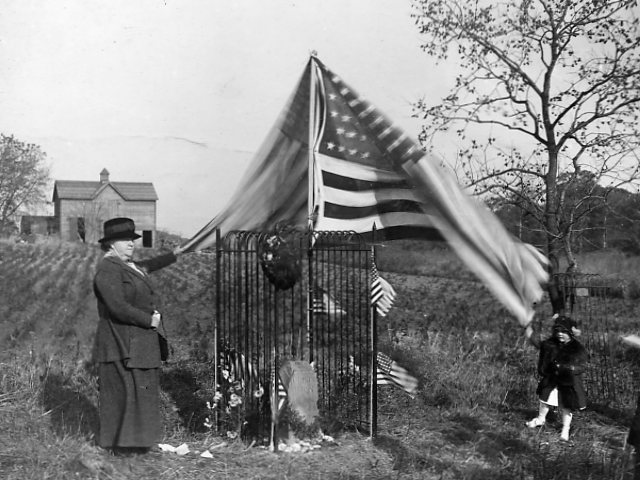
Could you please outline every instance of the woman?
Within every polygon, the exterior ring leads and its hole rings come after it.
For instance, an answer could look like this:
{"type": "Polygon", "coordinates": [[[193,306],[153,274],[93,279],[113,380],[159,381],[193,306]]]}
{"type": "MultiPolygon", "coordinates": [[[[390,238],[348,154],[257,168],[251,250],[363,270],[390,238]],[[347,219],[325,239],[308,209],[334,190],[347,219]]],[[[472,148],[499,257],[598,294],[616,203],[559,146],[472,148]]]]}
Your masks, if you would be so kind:
{"type": "Polygon", "coordinates": [[[115,452],[146,451],[161,440],[163,435],[159,392],[159,368],[167,353],[167,343],[163,333],[161,314],[157,310],[158,300],[147,274],[174,263],[181,251],[178,247],[173,252],[140,262],[133,263],[134,240],[141,237],[135,231],[134,221],[128,218],[114,218],[104,223],[104,236],[99,241],[105,254],[103,259],[99,262],[94,279],[94,292],[97,298],[99,321],[96,337],[96,360],[98,364],[99,388],[99,413],[100,427],[98,443],[102,447],[111,449],[115,452]]]}
{"type": "Polygon", "coordinates": [[[552,336],[542,342],[538,342],[531,337],[532,332],[531,328],[527,328],[527,335],[535,346],[540,348],[538,367],[538,372],[541,377],[537,390],[539,397],[539,415],[526,423],[528,427],[533,428],[544,425],[549,408],[556,405],[559,409],[562,421],[561,440],[569,441],[569,434],[572,417],[572,411],[585,409],[586,405],[586,395],[581,378],[587,359],[587,353],[584,347],[574,338],[578,332],[576,322],[567,316],[557,316],[552,327],[552,336]]]}

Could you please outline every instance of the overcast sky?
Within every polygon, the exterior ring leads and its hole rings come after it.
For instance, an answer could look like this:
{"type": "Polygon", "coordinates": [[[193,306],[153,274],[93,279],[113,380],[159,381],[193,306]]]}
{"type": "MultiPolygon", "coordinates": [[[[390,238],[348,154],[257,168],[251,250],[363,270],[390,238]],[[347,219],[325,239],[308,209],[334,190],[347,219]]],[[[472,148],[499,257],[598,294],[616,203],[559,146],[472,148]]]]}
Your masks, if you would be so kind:
{"type": "Polygon", "coordinates": [[[226,2],[211,0],[59,0],[54,1],[2,0],[0,32],[0,132],[40,145],[46,153],[54,179],[97,180],[100,170],[106,166],[114,181],[153,181],[159,196],[158,227],[190,237],[222,208],[235,189],[251,157],[258,148],[298,80],[312,50],[317,51],[319,59],[414,137],[421,122],[411,118],[411,103],[421,98],[436,104],[451,86],[454,69],[436,65],[419,47],[420,39],[412,20],[409,0],[237,0],[226,2]]]}

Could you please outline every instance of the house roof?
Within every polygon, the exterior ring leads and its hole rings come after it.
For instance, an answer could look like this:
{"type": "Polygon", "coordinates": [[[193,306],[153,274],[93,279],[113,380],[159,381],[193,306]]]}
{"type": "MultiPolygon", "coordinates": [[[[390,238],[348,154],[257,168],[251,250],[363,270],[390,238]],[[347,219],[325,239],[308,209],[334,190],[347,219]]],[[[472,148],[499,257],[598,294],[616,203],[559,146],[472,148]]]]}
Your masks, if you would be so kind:
{"type": "Polygon", "coordinates": [[[88,200],[93,200],[105,187],[110,186],[127,201],[155,201],[159,199],[152,183],[142,182],[113,182],[85,181],[63,180],[56,180],[54,186],[53,199],[88,200]]]}

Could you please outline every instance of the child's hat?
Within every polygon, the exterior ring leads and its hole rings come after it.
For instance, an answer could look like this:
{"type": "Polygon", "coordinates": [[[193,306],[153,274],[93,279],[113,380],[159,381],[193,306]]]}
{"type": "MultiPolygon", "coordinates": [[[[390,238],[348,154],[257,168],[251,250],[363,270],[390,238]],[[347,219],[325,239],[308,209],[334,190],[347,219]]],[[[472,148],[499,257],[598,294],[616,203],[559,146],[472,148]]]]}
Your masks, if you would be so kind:
{"type": "Polygon", "coordinates": [[[579,335],[579,331],[577,327],[577,322],[571,318],[563,315],[560,315],[556,317],[552,328],[554,332],[563,332],[568,334],[572,336],[579,335]]]}

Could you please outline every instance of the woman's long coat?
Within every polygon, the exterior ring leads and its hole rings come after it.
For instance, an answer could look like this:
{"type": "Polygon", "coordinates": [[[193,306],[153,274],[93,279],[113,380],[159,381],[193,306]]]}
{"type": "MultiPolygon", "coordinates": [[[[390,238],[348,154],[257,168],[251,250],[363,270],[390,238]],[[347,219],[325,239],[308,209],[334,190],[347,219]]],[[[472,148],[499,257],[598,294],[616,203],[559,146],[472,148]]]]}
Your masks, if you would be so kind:
{"type": "Polygon", "coordinates": [[[159,397],[159,368],[161,364],[161,344],[166,341],[159,332],[164,330],[151,328],[152,314],[159,306],[159,300],[146,274],[164,267],[176,261],[176,256],[172,253],[135,263],[144,273],[137,271],[116,256],[105,256],[98,265],[94,280],[94,290],[97,300],[99,319],[94,354],[99,366],[100,410],[100,432],[98,442],[102,447],[149,447],[161,440],[162,428],[159,397]]]}
{"type": "Polygon", "coordinates": [[[547,401],[552,390],[557,387],[560,401],[564,407],[573,410],[578,410],[586,407],[586,395],[581,377],[588,358],[587,352],[580,342],[572,338],[569,342],[563,344],[554,337],[541,342],[538,366],[538,372],[541,377],[537,391],[539,398],[543,401],[547,401]]]}
{"type": "MultiPolygon", "coordinates": [[[[106,256],[99,262],[94,279],[94,290],[98,304],[99,321],[96,340],[96,362],[123,361],[128,368],[157,368],[161,365],[159,335],[162,329],[151,329],[152,314],[159,306],[160,301],[155,292],[149,278],[130,267],[120,258],[113,256],[106,256]]],[[[176,261],[175,255],[171,253],[136,263],[139,268],[149,273],[169,265],[176,261]]]]}

